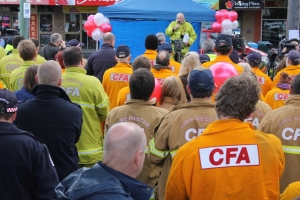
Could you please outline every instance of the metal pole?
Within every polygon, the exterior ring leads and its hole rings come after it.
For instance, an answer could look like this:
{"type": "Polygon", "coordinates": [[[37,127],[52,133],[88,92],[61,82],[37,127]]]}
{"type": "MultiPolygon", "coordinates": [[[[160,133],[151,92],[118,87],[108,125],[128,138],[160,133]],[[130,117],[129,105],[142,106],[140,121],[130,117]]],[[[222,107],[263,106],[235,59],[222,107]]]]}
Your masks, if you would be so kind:
{"type": "Polygon", "coordinates": [[[287,38],[289,38],[289,30],[299,30],[300,10],[300,1],[290,0],[288,0],[287,20],[286,33],[287,38]]]}
{"type": "Polygon", "coordinates": [[[26,19],[24,17],[24,6],[25,0],[20,0],[20,14],[19,18],[20,26],[20,35],[24,36],[25,38],[26,36],[26,24],[27,26],[26,19]]]}

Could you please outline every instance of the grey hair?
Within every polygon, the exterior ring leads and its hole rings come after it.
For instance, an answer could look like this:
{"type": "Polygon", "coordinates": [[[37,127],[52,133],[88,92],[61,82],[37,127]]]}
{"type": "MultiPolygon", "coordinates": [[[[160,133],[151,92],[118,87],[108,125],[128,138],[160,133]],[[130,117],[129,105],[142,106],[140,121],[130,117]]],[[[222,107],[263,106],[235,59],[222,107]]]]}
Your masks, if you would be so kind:
{"type": "Polygon", "coordinates": [[[206,40],[202,43],[202,47],[205,53],[206,50],[207,51],[213,51],[214,49],[215,43],[212,39],[208,39],[206,40]]]}
{"type": "Polygon", "coordinates": [[[62,39],[62,36],[58,33],[53,33],[50,37],[50,42],[54,43],[57,42],[62,39]]]}
{"type": "Polygon", "coordinates": [[[37,76],[38,74],[38,84],[44,84],[48,85],[57,86],[59,81],[62,77],[62,73],[60,65],[55,61],[51,60],[45,62],[38,67],[37,76]]]}
{"type": "Polygon", "coordinates": [[[159,32],[156,34],[156,38],[157,37],[159,42],[164,41],[166,41],[166,37],[164,33],[163,32],[159,32]]]}

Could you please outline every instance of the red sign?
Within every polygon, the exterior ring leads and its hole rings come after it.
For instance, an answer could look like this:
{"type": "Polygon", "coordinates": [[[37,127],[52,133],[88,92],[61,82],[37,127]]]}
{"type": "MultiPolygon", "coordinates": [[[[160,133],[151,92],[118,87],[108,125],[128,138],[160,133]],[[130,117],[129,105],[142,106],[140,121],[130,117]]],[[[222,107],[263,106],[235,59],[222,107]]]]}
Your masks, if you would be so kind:
{"type": "MultiPolygon", "coordinates": [[[[49,0],[28,0],[25,2],[31,3],[33,5],[49,5],[49,0]]],[[[20,0],[0,0],[0,4],[20,4],[20,0]]]]}
{"type": "Polygon", "coordinates": [[[30,21],[30,38],[38,38],[37,27],[37,14],[31,14],[30,21]]]}
{"type": "Polygon", "coordinates": [[[61,5],[78,6],[108,6],[120,1],[121,0],[49,0],[49,5],[61,5]]]}

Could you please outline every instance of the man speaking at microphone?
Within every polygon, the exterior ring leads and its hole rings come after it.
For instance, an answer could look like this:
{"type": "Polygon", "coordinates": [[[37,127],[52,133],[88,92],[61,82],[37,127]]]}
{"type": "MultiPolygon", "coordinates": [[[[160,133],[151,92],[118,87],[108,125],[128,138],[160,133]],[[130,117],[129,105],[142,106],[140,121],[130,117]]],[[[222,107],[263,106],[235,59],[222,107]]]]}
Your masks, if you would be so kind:
{"type": "Polygon", "coordinates": [[[172,44],[174,54],[177,52],[174,52],[174,40],[181,40],[182,42],[182,46],[181,55],[183,58],[188,51],[189,53],[189,47],[193,44],[197,37],[192,25],[188,22],[185,21],[185,18],[183,13],[178,13],[176,19],[176,21],[172,21],[166,29],[165,31],[166,35],[170,36],[170,39],[173,44],[173,46],[172,44]],[[184,39],[185,36],[185,41],[184,39]]]}

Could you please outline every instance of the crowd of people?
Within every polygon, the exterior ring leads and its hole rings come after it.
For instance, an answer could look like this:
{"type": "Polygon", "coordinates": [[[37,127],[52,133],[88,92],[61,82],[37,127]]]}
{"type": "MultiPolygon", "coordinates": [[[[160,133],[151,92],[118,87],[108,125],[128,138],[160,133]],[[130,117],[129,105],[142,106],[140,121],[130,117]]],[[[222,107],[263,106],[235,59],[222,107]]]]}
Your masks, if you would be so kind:
{"type": "Polygon", "coordinates": [[[237,52],[233,49],[232,36],[220,33],[216,40],[208,39],[203,43],[203,55],[188,50],[197,37],[192,27],[185,19],[183,13],[178,13],[175,20],[164,31],[173,40],[188,38],[182,48],[183,61],[175,62],[176,53],[174,44],[167,43],[165,33],[150,34],[145,37],[144,51],[132,61],[130,47],[125,44],[115,47],[116,36],[110,32],[104,34],[102,47],[85,60],[80,47],[85,45],[76,39],[65,42],[59,33],[53,33],[48,44],[40,50],[38,39],[26,39],[21,36],[16,36],[11,40],[12,47],[11,54],[4,53],[0,59],[0,171],[0,199],[83,199],[87,200],[102,199],[170,200],[197,199],[268,199],[293,200],[300,197],[300,159],[299,155],[300,117],[300,51],[292,50],[285,54],[273,81],[259,69],[263,58],[256,52],[249,53],[246,58],[246,62],[240,62],[237,52]],[[216,72],[212,69],[219,63],[225,63],[223,71],[229,64],[237,75],[226,76],[226,81],[220,85],[216,84],[216,72]]]}

